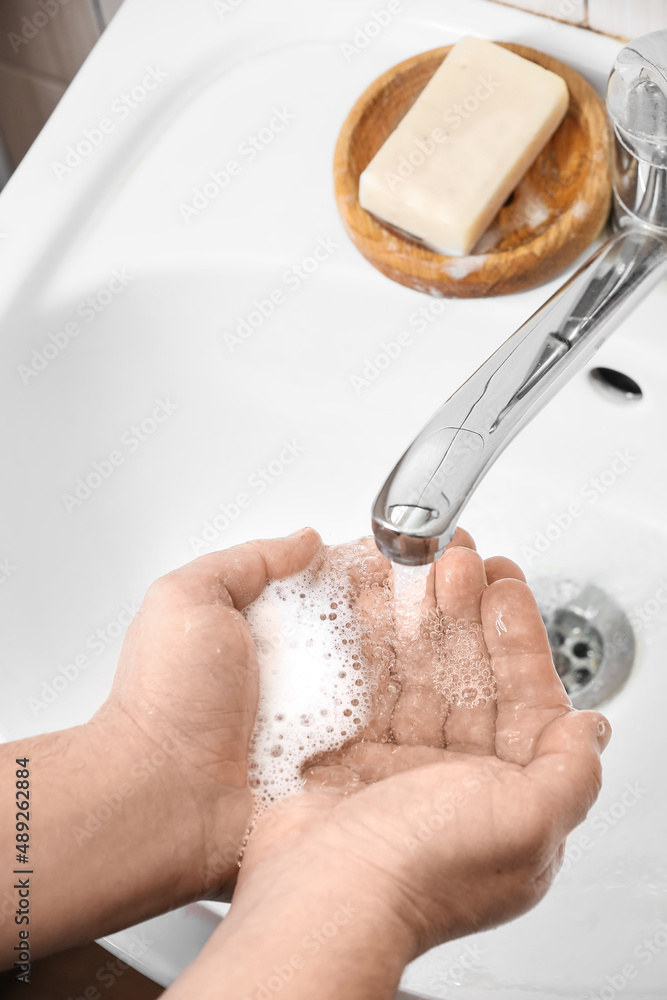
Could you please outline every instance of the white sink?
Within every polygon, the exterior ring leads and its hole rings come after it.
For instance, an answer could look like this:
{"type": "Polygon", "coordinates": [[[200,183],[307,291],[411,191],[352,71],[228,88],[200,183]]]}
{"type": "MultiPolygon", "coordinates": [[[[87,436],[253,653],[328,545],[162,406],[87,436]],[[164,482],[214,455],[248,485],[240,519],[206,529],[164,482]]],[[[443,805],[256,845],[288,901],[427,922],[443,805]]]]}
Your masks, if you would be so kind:
{"type": "MultiPolygon", "coordinates": [[[[473,32],[532,45],[564,58],[602,88],[619,43],[480,0],[414,0],[375,38],[351,56],[349,46],[372,14],[353,0],[250,2],[228,5],[180,0],[127,0],[0,199],[3,343],[0,383],[4,411],[2,508],[0,605],[3,622],[1,733],[11,739],[87,720],[109,689],[127,619],[153,578],[201,552],[312,523],[333,543],[369,532],[371,500],[398,456],[433,410],[555,289],[554,285],[511,298],[439,303],[387,281],[360,257],[343,233],[332,195],[331,160],[338,129],[356,97],[372,79],[402,58],[473,32]],[[376,379],[356,393],[351,379],[406,328],[415,341],[376,379]],[[125,116],[113,108],[151,72],[155,87],[125,116]]],[[[644,964],[636,950],[658,935],[667,916],[664,850],[667,807],[657,767],[667,680],[662,666],[666,621],[661,604],[639,628],[637,665],[625,687],[606,708],[616,733],[605,759],[605,788],[589,822],[573,834],[569,869],[539,909],[507,927],[435,950],[406,970],[404,989],[429,997],[478,998],[490,990],[496,1000],[596,996],[630,962],[637,968],[622,995],[646,999],[665,995],[667,946],[644,964]]],[[[582,373],[501,458],[471,503],[465,521],[483,551],[513,554],[531,572],[597,582],[632,614],[653,600],[667,575],[667,543],[661,437],[667,414],[663,385],[665,289],[655,291],[594,362],[628,372],[645,390],[642,402],[620,406],[602,397],[582,373]],[[522,553],[590,480],[609,469],[618,448],[635,456],[622,476],[538,558],[522,553]]],[[[165,986],[191,960],[221,916],[199,903],[108,939],[105,945],[165,986]]]]}

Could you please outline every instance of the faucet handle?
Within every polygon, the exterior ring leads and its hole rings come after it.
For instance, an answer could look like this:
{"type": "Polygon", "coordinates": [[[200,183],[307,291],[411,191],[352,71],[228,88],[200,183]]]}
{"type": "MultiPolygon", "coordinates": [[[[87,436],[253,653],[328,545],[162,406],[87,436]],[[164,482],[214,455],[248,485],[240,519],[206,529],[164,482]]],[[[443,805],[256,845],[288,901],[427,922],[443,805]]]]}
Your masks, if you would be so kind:
{"type": "Polygon", "coordinates": [[[618,139],[635,158],[657,167],[667,168],[667,29],[642,36],[621,50],[617,58],[609,80],[607,96],[607,105],[618,139]]]}

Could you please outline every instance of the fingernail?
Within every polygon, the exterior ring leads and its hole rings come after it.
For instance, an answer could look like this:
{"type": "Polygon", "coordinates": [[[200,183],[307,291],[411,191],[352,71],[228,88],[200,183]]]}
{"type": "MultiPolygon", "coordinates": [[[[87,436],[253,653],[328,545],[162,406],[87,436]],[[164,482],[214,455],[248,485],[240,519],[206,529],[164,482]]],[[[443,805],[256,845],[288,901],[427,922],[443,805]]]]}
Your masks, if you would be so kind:
{"type": "Polygon", "coordinates": [[[596,727],[596,736],[601,753],[607,746],[611,737],[611,728],[608,722],[605,718],[601,717],[598,720],[596,727]]]}

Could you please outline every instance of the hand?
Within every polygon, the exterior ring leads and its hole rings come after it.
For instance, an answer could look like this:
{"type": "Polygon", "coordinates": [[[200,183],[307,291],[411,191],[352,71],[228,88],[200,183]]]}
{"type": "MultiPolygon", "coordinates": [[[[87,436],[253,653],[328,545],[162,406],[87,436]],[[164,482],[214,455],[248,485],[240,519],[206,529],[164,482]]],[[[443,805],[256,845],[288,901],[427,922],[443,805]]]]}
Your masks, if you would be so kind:
{"type": "MultiPolygon", "coordinates": [[[[247,752],[258,700],[258,657],[241,609],[256,598],[270,579],[290,575],[308,566],[322,544],[314,531],[307,529],[285,539],[255,542],[204,557],[156,581],[126,635],[110,697],[89,723],[58,732],[45,734],[0,746],[0,814],[8,818],[16,813],[16,759],[28,758],[30,779],[30,864],[39,874],[39,891],[31,896],[30,950],[33,958],[109,934],[216,891],[235,878],[239,853],[250,816],[252,801],[247,785],[247,752]]],[[[0,877],[0,967],[15,960],[16,877],[9,866],[0,877]]],[[[8,822],[0,825],[0,855],[14,855],[16,828],[8,822]]]]}
{"type": "MultiPolygon", "coordinates": [[[[368,572],[357,575],[359,611],[367,619],[366,649],[378,657],[378,688],[371,718],[362,735],[339,751],[310,764],[305,793],[282,801],[259,820],[244,857],[234,902],[243,913],[271,893],[311,898],[315,884],[353,888],[358,897],[375,901],[377,925],[385,918],[403,927],[407,960],[440,942],[493,926],[525,912],[544,896],[561,862],[567,833],[583,819],[598,795],[601,779],[600,753],[610,738],[609,724],[599,713],[574,711],[555,671],[540,612],[518,566],[503,558],[483,561],[471,547],[450,547],[431,573],[423,613],[465,619],[481,625],[497,686],[497,700],[472,708],[446,701],[435,682],[434,649],[426,640],[407,644],[396,633],[387,640],[375,634],[377,590],[363,589],[368,572]]],[[[383,572],[385,588],[390,586],[389,565],[370,545],[367,558],[374,572],[383,572]]]]}
{"type": "Polygon", "coordinates": [[[268,581],[294,574],[309,565],[322,544],[315,530],[306,529],[283,539],[252,542],[199,558],[154,582],[126,635],[110,696],[92,723],[114,734],[115,742],[131,759],[166,750],[167,761],[154,774],[175,827],[174,836],[192,845],[192,895],[211,895],[236,875],[238,856],[251,814],[252,798],[247,783],[247,756],[258,700],[258,665],[255,647],[241,611],[259,595],[268,581]]]}

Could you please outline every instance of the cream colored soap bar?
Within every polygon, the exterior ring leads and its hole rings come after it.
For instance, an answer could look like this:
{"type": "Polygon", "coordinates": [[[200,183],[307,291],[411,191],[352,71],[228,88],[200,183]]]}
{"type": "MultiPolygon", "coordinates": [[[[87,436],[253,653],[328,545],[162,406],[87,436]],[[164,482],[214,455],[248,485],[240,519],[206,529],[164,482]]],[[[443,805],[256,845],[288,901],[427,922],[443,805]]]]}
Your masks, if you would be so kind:
{"type": "Polygon", "coordinates": [[[567,85],[561,77],[495,44],[472,37],[465,37],[452,49],[416,101],[360,176],[359,200],[362,207],[388,223],[416,237],[439,252],[450,255],[468,254],[562,121],[570,101],[567,85]]]}

